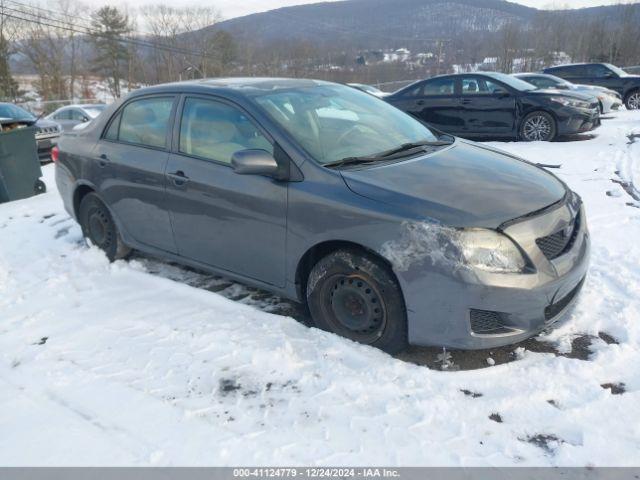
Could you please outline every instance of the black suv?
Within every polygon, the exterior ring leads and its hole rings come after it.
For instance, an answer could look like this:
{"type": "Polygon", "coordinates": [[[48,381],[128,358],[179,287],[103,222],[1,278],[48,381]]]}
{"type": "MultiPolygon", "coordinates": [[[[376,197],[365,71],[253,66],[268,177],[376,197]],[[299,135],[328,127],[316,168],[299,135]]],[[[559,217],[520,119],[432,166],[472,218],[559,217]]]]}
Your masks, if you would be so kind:
{"type": "Polygon", "coordinates": [[[546,68],[543,73],[557,76],[574,83],[596,85],[608,88],[621,94],[624,102],[627,109],[640,109],[640,75],[632,75],[613,65],[605,63],[585,63],[581,64],[572,64],[546,68]]]}

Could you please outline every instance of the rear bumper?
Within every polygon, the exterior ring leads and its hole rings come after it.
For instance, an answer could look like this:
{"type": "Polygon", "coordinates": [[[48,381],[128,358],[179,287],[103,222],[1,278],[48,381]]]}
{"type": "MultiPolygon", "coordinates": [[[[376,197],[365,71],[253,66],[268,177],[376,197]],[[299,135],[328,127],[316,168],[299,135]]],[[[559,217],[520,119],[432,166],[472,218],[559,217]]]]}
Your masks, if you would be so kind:
{"type": "Polygon", "coordinates": [[[565,204],[553,212],[529,219],[503,230],[517,242],[531,260],[535,267],[535,273],[509,274],[470,273],[462,270],[455,273],[433,270],[429,265],[403,272],[396,272],[404,292],[407,307],[409,340],[410,344],[438,346],[463,349],[478,349],[493,348],[518,342],[535,335],[554,324],[563,321],[570,313],[578,298],[588,270],[590,251],[589,235],[584,221],[570,249],[555,260],[549,261],[535,243],[536,238],[561,228],[570,222],[571,213],[565,204]],[[489,331],[477,327],[478,311],[481,321],[496,319],[502,328],[489,331]]]}
{"type": "Polygon", "coordinates": [[[59,135],[53,135],[51,136],[37,136],[36,139],[37,146],[38,156],[41,161],[44,160],[46,161],[51,160],[51,149],[58,144],[59,135]]]}
{"type": "Polygon", "coordinates": [[[75,182],[73,177],[69,170],[63,165],[59,163],[55,163],[55,177],[56,185],[66,211],[75,219],[75,211],[73,203],[74,186],[75,182]]]}

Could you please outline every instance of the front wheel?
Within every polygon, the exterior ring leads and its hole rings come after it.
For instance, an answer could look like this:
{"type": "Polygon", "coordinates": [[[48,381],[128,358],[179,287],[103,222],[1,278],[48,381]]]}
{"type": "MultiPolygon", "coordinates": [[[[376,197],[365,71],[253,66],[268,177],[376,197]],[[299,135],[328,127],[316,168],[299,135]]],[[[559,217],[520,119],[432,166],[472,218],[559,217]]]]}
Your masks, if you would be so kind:
{"type": "Polygon", "coordinates": [[[82,199],[79,210],[79,222],[81,226],[83,234],[89,243],[96,246],[105,252],[110,261],[124,258],[130,253],[130,249],[123,243],[120,236],[115,223],[107,207],[95,193],[89,193],[82,199]]]}
{"type": "Polygon", "coordinates": [[[625,105],[627,109],[631,110],[635,110],[640,109],[640,90],[635,90],[628,95],[625,100],[625,105]]]}
{"type": "Polygon", "coordinates": [[[550,141],[554,139],[557,132],[556,123],[553,117],[548,113],[540,111],[529,113],[523,120],[520,129],[520,138],[525,141],[550,141]]]}
{"type": "Polygon", "coordinates": [[[358,251],[345,249],[334,252],[321,259],[313,268],[308,278],[306,295],[310,312],[316,326],[358,342],[376,347],[388,353],[396,353],[405,349],[407,345],[407,322],[403,296],[397,281],[388,266],[374,257],[358,251]]]}

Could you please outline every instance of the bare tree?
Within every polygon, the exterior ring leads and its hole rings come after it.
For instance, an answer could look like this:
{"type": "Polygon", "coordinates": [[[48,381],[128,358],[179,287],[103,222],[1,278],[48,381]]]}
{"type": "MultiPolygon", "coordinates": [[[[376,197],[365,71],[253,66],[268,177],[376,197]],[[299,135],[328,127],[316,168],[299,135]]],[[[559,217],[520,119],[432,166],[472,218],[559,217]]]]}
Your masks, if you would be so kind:
{"type": "Polygon", "coordinates": [[[11,56],[14,52],[11,46],[15,40],[18,27],[14,19],[5,15],[6,10],[4,0],[0,0],[0,99],[5,99],[14,100],[18,93],[18,85],[12,76],[10,65],[11,56]]]}
{"type": "Polygon", "coordinates": [[[33,8],[25,11],[21,27],[19,46],[20,51],[26,58],[38,75],[38,80],[36,88],[44,100],[55,100],[67,97],[68,91],[65,75],[64,54],[64,49],[68,32],[62,24],[50,20],[46,15],[44,10],[33,8]]]}

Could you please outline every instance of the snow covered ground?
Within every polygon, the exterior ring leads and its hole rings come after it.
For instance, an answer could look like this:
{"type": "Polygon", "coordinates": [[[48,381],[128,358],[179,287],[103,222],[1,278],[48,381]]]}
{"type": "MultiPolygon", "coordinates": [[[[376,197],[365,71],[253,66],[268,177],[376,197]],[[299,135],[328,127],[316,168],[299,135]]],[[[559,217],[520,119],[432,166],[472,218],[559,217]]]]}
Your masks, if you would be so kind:
{"type": "Polygon", "coordinates": [[[553,346],[547,349],[528,350],[530,343],[506,350],[512,361],[486,361],[494,352],[486,352],[477,370],[456,369],[456,357],[442,370],[426,368],[308,327],[286,315],[299,315],[292,304],[230,282],[140,256],[110,265],[100,252],[83,245],[79,227],[65,214],[52,181],[52,166],[44,168],[49,194],[0,206],[0,465],[373,465],[637,465],[640,443],[640,135],[640,112],[621,111],[605,121],[594,137],[583,135],[568,143],[492,143],[535,162],[561,165],[553,170],[584,198],[593,242],[592,269],[572,319],[534,344],[553,346]],[[586,355],[571,354],[578,345],[586,355]]]}

